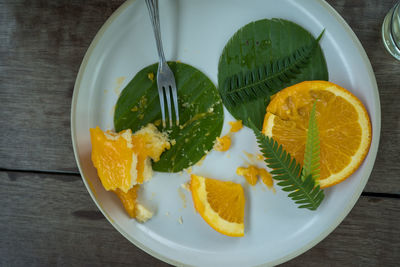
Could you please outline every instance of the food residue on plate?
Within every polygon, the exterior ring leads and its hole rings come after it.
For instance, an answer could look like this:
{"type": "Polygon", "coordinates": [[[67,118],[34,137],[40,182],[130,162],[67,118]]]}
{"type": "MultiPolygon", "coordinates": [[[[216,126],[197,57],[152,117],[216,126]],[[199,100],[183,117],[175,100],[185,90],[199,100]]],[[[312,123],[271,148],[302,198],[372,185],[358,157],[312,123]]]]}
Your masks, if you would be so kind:
{"type": "Polygon", "coordinates": [[[243,125],[241,120],[237,120],[239,121],[230,121],[229,123],[231,127],[230,132],[237,132],[242,129],[243,125]]]}
{"type": "Polygon", "coordinates": [[[232,133],[238,132],[243,127],[242,122],[241,120],[237,121],[233,121],[229,122],[231,128],[228,134],[227,134],[222,137],[218,137],[216,138],[216,142],[214,146],[214,150],[222,152],[229,150],[230,146],[231,148],[232,140],[232,133]]]}
{"type": "Polygon", "coordinates": [[[271,174],[265,169],[263,168],[259,168],[253,165],[248,166],[250,167],[238,167],[236,170],[237,175],[244,177],[249,184],[253,186],[257,183],[258,179],[259,177],[265,185],[270,189],[274,188],[273,187],[273,182],[271,174]]]}
{"type": "Polygon", "coordinates": [[[188,191],[189,193],[190,191],[190,181],[185,183],[184,183],[180,185],[181,187],[182,188],[188,191]]]}
{"type": "Polygon", "coordinates": [[[206,153],[196,164],[196,166],[202,166],[203,163],[207,155],[206,153]]]}
{"type": "Polygon", "coordinates": [[[228,135],[226,135],[220,138],[221,137],[218,137],[216,139],[216,144],[215,142],[214,148],[216,151],[220,151],[222,152],[226,151],[230,148],[231,144],[231,137],[228,135]]]}
{"type": "Polygon", "coordinates": [[[127,77],[122,76],[120,78],[119,76],[116,80],[116,84],[114,88],[114,92],[118,95],[120,94],[120,89],[123,83],[126,78],[127,77]]]}
{"type": "Polygon", "coordinates": [[[150,72],[151,73],[147,73],[149,74],[147,75],[149,80],[153,82],[154,80],[154,73],[150,72]]]}
{"type": "Polygon", "coordinates": [[[186,208],[186,196],[184,192],[181,190],[183,190],[182,187],[179,187],[178,190],[179,196],[182,201],[183,205],[183,208],[186,208]]]}

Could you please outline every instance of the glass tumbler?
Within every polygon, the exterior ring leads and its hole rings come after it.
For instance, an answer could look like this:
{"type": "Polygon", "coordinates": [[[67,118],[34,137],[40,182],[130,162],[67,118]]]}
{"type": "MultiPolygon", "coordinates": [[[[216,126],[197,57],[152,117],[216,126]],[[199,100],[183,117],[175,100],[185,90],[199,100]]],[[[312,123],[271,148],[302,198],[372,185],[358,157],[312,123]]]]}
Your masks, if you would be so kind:
{"type": "Polygon", "coordinates": [[[400,60],[400,1],[398,1],[385,17],[382,27],[382,36],[383,42],[386,48],[392,56],[393,56],[398,60],[400,60]]]}

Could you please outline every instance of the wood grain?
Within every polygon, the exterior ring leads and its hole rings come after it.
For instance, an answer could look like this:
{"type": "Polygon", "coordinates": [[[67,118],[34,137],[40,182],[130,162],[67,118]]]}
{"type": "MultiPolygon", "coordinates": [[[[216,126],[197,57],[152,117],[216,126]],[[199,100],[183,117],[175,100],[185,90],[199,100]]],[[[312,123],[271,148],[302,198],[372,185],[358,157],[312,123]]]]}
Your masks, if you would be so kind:
{"type": "Polygon", "coordinates": [[[287,263],[286,266],[397,266],[400,259],[400,227],[396,221],[400,214],[400,199],[368,197],[361,197],[346,219],[340,224],[336,230],[320,243],[309,251],[287,263]]]}
{"type": "Polygon", "coordinates": [[[73,155],[70,132],[70,107],[74,84],[83,56],[95,35],[105,21],[123,1],[69,1],[20,1],[0,1],[0,103],[0,126],[1,130],[0,147],[0,167],[11,169],[57,170],[78,172],[73,155]]]}
{"type": "Polygon", "coordinates": [[[133,245],[114,229],[97,208],[87,192],[80,177],[76,175],[44,174],[39,174],[12,172],[0,172],[0,201],[1,205],[0,228],[0,266],[92,266],[97,265],[122,266],[127,264],[137,266],[166,266],[166,264],[152,257],[133,245]]]}
{"type": "MultiPolygon", "coordinates": [[[[94,0],[90,1],[66,0],[45,1],[41,0],[0,0],[0,195],[0,266],[52,266],[56,265],[99,266],[107,265],[118,266],[168,266],[134,246],[114,229],[97,209],[82,183],[73,157],[70,133],[70,106],[74,83],[82,59],[94,36],[106,20],[124,1],[120,0],[94,0]]],[[[322,242],[304,254],[288,262],[283,266],[397,266],[400,259],[400,130],[400,117],[398,109],[400,101],[400,62],[391,57],[384,48],[380,37],[383,18],[397,0],[327,0],[350,25],[362,43],[369,57],[377,79],[382,109],[382,125],[380,145],[376,163],[364,194],[349,215],[337,229],[322,242]]]]}
{"type": "MultiPolygon", "coordinates": [[[[137,248],[114,229],[97,209],[86,190],[79,176],[74,175],[46,174],[11,172],[0,172],[0,201],[1,205],[0,230],[0,265],[4,266],[83,265],[103,265],[166,266],[166,265],[137,248]]],[[[361,197],[356,206],[340,226],[322,242],[306,253],[285,264],[291,266],[346,266],[355,262],[361,266],[394,266],[400,259],[400,199],[367,197],[361,197]]]]}
{"type": "Polygon", "coordinates": [[[380,145],[375,165],[369,181],[365,189],[366,191],[375,192],[383,192],[400,193],[400,180],[395,178],[400,177],[400,113],[398,109],[400,101],[400,62],[393,58],[386,50],[382,42],[381,35],[381,29],[383,20],[388,11],[394,6],[397,1],[393,0],[375,1],[371,0],[367,1],[363,0],[348,1],[338,0],[340,1],[329,0],[329,2],[347,22],[356,34],[365,49],[373,67],[378,85],[381,105],[381,113],[382,113],[380,145]]]}

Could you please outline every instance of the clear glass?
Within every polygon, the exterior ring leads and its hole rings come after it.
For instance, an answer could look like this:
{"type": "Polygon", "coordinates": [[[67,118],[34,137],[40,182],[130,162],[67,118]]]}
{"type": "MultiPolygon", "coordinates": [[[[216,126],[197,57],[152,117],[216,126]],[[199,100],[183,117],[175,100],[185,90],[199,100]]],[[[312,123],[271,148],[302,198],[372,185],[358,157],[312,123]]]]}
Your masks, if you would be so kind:
{"type": "Polygon", "coordinates": [[[389,12],[386,16],[383,23],[382,28],[382,36],[383,42],[386,48],[392,56],[393,56],[398,60],[400,60],[400,0],[389,12]]]}

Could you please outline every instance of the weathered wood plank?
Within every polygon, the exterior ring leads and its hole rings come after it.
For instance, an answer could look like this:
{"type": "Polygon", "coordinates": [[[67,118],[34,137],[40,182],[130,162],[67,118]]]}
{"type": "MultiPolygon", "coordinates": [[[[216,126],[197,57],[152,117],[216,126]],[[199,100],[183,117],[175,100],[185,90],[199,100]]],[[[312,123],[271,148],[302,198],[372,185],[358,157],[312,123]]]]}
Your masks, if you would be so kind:
{"type": "Polygon", "coordinates": [[[375,73],[378,85],[380,97],[382,114],[380,145],[375,165],[369,181],[364,191],[377,192],[385,192],[400,193],[400,175],[400,141],[400,116],[398,110],[400,99],[400,62],[394,59],[386,50],[382,42],[381,35],[381,29],[384,17],[390,9],[398,1],[394,0],[370,1],[360,0],[351,1],[327,0],[343,17],[359,38],[370,60],[375,73]]]}
{"type": "MultiPolygon", "coordinates": [[[[0,168],[52,170],[77,172],[72,151],[69,126],[70,106],[74,82],[83,56],[93,37],[104,22],[124,0],[94,0],[89,2],[73,1],[3,1],[0,5],[0,168]]],[[[129,243],[104,218],[92,202],[81,181],[79,176],[7,172],[0,172],[0,210],[2,214],[0,221],[0,266],[37,265],[108,265],[167,266],[129,243]]],[[[345,18],[360,39],[371,61],[378,83],[382,108],[382,128],[380,148],[375,167],[365,191],[374,192],[400,193],[400,150],[400,120],[397,107],[400,102],[400,63],[389,56],[383,47],[380,36],[381,24],[386,13],[397,0],[357,0],[353,1],[327,0],[345,18]]],[[[400,259],[400,200],[392,198],[361,197],[355,208],[340,226],[322,242],[308,252],[285,264],[289,266],[361,265],[374,266],[396,266],[400,259]]]]}
{"type": "Polygon", "coordinates": [[[6,172],[0,172],[0,211],[2,215],[0,219],[0,266],[101,266],[105,265],[112,266],[120,266],[128,264],[136,266],[167,266],[162,262],[157,260],[134,246],[114,229],[103,216],[92,201],[83,184],[80,177],[75,175],[59,175],[6,172]]]}
{"type": "Polygon", "coordinates": [[[353,209],[344,221],[339,225],[337,229],[324,240],[309,251],[287,263],[286,266],[397,266],[400,259],[400,228],[399,224],[400,216],[400,199],[392,198],[361,197],[353,209]]]}
{"type": "MultiPolygon", "coordinates": [[[[0,172],[0,211],[2,215],[0,221],[0,265],[25,266],[61,265],[98,266],[103,265],[124,266],[128,265],[141,266],[165,266],[167,265],[153,258],[130,243],[112,227],[97,209],[83,185],[79,176],[9,172],[0,172]]],[[[334,232],[314,248],[286,264],[290,266],[350,266],[356,263],[362,266],[395,266],[400,260],[400,199],[387,198],[361,197],[352,212],[334,232]]]]}
{"type": "Polygon", "coordinates": [[[72,150],[70,131],[70,107],[74,83],[80,64],[87,49],[95,35],[105,21],[123,1],[110,1],[98,0],[86,2],[78,1],[0,1],[0,126],[1,131],[0,146],[0,168],[16,169],[63,170],[78,172],[72,150]]]}

